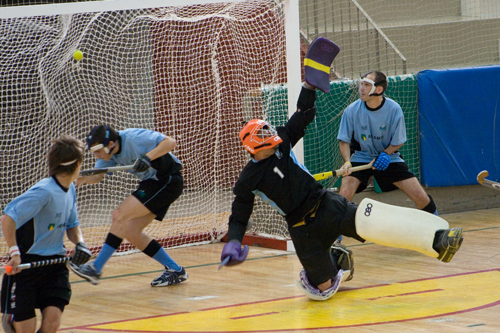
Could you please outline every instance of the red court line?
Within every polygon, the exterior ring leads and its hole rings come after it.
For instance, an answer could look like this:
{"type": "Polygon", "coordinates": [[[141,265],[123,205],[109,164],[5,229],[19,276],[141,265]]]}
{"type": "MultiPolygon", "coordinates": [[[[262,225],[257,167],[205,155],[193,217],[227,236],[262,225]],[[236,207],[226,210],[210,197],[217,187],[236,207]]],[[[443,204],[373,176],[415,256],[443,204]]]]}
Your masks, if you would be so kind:
{"type": "Polygon", "coordinates": [[[414,295],[426,293],[430,293],[439,291],[443,291],[445,289],[432,289],[434,290],[418,291],[420,292],[405,293],[392,295],[386,296],[377,297],[373,298],[369,298],[366,300],[376,300],[384,298],[391,298],[403,296],[414,295]]]}
{"type": "Polygon", "coordinates": [[[255,317],[266,316],[266,315],[279,314],[279,312],[270,312],[266,313],[263,313],[254,315],[244,316],[229,318],[230,319],[242,319],[255,317]]]}

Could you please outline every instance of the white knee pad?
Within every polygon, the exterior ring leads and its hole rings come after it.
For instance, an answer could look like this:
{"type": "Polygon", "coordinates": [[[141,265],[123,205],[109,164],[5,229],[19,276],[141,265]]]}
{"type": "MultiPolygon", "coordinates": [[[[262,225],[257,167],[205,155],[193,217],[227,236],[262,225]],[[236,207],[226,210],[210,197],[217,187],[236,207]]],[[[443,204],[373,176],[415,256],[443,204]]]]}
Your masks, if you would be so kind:
{"type": "Polygon", "coordinates": [[[433,249],[433,243],[436,231],[442,229],[448,229],[449,225],[447,221],[435,215],[416,209],[401,207],[382,203],[365,197],[361,202],[358,207],[355,218],[356,230],[359,235],[366,240],[382,245],[412,250],[422,253],[431,257],[437,258],[439,254],[433,249]]]}

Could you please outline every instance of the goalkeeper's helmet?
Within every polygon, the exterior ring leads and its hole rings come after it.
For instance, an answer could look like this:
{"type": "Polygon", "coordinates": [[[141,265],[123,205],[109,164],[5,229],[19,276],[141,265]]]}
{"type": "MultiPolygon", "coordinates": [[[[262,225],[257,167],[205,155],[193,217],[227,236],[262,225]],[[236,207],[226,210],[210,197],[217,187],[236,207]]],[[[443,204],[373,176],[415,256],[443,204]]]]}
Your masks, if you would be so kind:
{"type": "Polygon", "coordinates": [[[257,119],[253,119],[246,124],[240,132],[239,135],[245,149],[252,154],[254,154],[261,150],[265,149],[274,148],[284,141],[279,137],[275,128],[267,122],[262,120],[257,119]]]}

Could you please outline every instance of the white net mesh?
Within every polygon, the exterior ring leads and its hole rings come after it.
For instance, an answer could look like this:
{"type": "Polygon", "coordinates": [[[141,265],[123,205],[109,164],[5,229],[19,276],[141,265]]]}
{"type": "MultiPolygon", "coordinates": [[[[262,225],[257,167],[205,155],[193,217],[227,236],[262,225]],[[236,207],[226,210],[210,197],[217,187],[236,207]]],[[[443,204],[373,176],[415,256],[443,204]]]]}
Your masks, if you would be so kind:
{"type": "MultiPolygon", "coordinates": [[[[339,153],[339,146],[337,137],[343,112],[347,106],[359,98],[358,91],[359,80],[339,80],[331,82],[331,92],[327,94],[320,93],[316,101],[317,112],[315,120],[308,127],[304,141],[304,150],[306,165],[313,174],[340,168],[344,162],[339,153]]],[[[407,140],[400,151],[403,158],[417,178],[420,177],[418,140],[419,136],[417,118],[417,83],[415,74],[388,77],[388,87],[384,95],[398,102],[403,110],[405,120],[407,140]]],[[[320,181],[325,188],[340,188],[340,178],[334,177],[320,181]]],[[[357,202],[357,198],[352,199],[357,202]]]]}
{"type": "MultiPolygon", "coordinates": [[[[36,14],[7,16],[7,7],[0,10],[0,126],[1,210],[11,200],[46,175],[45,155],[51,139],[64,133],[83,138],[94,125],[104,123],[116,128],[141,127],[158,130],[175,138],[180,144],[174,153],[183,161],[186,184],[185,192],[169,211],[164,221],[155,221],[146,231],[168,247],[218,240],[225,231],[232,198],[231,187],[248,158],[236,138],[244,119],[265,118],[278,126],[287,120],[287,103],[284,0],[247,1],[144,9],[88,11],[101,1],[90,2],[80,6],[88,10],[40,15],[37,8],[21,9],[36,14]],[[72,55],[76,49],[83,51],[83,60],[75,61],[72,55]]],[[[338,122],[345,107],[358,97],[354,80],[369,70],[378,69],[393,77],[387,94],[403,105],[409,141],[403,148],[404,157],[418,177],[418,133],[415,77],[410,74],[426,69],[498,64],[500,32],[500,0],[335,0],[300,0],[300,28],[302,57],[314,37],[321,36],[334,40],[342,49],[333,64],[332,78],[348,78],[334,83],[330,95],[318,95],[318,118],[308,128],[304,143],[305,164],[314,173],[338,168],[341,163],[336,140],[338,122]]],[[[89,246],[101,246],[108,229],[112,210],[136,187],[136,180],[119,172],[97,185],[79,189],[79,207],[81,221],[89,246]]],[[[286,238],[287,232],[283,219],[267,206],[258,201],[253,216],[255,233],[286,238]]],[[[23,2],[7,1],[6,5],[47,3],[51,1],[32,0],[23,2]]],[[[102,1],[102,5],[120,4],[131,1],[102,1]]],[[[90,168],[94,161],[89,154],[84,168],[90,168]]],[[[331,178],[324,186],[332,187],[336,180],[331,178]]],[[[0,251],[6,251],[4,242],[0,242],[0,251]]]]}
{"type": "MultiPolygon", "coordinates": [[[[145,231],[167,247],[202,243],[220,239],[226,230],[232,196],[232,186],[248,158],[237,138],[244,119],[263,118],[264,108],[260,92],[262,84],[282,84],[286,82],[284,18],[282,1],[251,1],[131,10],[123,10],[0,19],[1,46],[0,50],[1,120],[0,150],[1,170],[1,213],[8,202],[47,175],[45,156],[51,140],[65,133],[83,139],[93,126],[103,123],[118,129],[137,127],[157,130],[175,138],[179,144],[174,153],[184,164],[185,192],[171,207],[164,221],[154,221],[145,231]],[[79,62],[73,58],[76,49],[84,54],[79,62]],[[249,104],[248,97],[254,95],[258,98],[249,104]]],[[[118,172],[98,184],[82,186],[78,191],[78,203],[80,219],[87,245],[97,251],[108,231],[112,212],[136,187],[137,179],[118,172]]],[[[259,202],[254,219],[260,221],[276,214],[267,211],[262,215],[259,202]]],[[[84,164],[84,169],[92,168],[95,160],[89,153],[84,164]]],[[[0,251],[8,252],[2,240],[0,251]]]]}
{"type": "Polygon", "coordinates": [[[319,35],[335,41],[342,49],[334,63],[336,71],[344,77],[354,79],[370,70],[380,70],[389,75],[416,74],[419,70],[499,64],[500,16],[500,1],[496,0],[372,0],[300,0],[300,24],[303,38],[312,40],[319,35]]]}
{"type": "MultiPolygon", "coordinates": [[[[318,111],[316,119],[308,128],[304,142],[305,165],[314,173],[327,171],[341,167],[343,161],[338,152],[337,136],[339,123],[345,107],[358,98],[356,81],[362,75],[372,70],[381,70],[390,77],[386,96],[394,99],[402,106],[405,116],[408,140],[401,150],[403,157],[417,177],[420,177],[418,140],[417,95],[416,75],[420,70],[499,64],[500,16],[500,0],[445,0],[441,1],[427,0],[416,1],[412,0],[300,0],[300,31],[304,49],[318,36],[326,37],[338,44],[341,50],[333,63],[331,74],[333,78],[341,78],[332,83],[332,91],[329,95],[320,94],[317,103],[318,111]]],[[[321,182],[328,187],[340,186],[339,179],[334,178],[321,182]]]]}

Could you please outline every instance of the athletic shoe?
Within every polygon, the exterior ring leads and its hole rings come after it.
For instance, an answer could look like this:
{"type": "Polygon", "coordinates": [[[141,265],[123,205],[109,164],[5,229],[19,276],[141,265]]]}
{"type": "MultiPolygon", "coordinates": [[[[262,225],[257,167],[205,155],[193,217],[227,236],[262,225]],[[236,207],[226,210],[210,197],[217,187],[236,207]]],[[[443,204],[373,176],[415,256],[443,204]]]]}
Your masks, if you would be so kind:
{"type": "Polygon", "coordinates": [[[184,268],[182,266],[180,271],[175,271],[166,267],[165,266],[165,271],[151,282],[151,286],[155,287],[159,287],[173,285],[178,284],[188,279],[188,276],[184,268]]]}
{"type": "Polygon", "coordinates": [[[97,272],[92,262],[81,265],[76,265],[70,262],[69,263],[70,269],[76,274],[89,282],[94,285],[98,285],[101,274],[97,272]]]}
{"type": "Polygon", "coordinates": [[[2,326],[4,330],[5,333],[14,333],[16,332],[13,324],[14,316],[13,314],[2,313],[2,326]]]}
{"type": "Polygon", "coordinates": [[[450,262],[453,257],[460,247],[463,241],[463,228],[451,228],[453,229],[439,230],[436,234],[433,247],[439,254],[438,259],[444,262],[450,262]]]}

